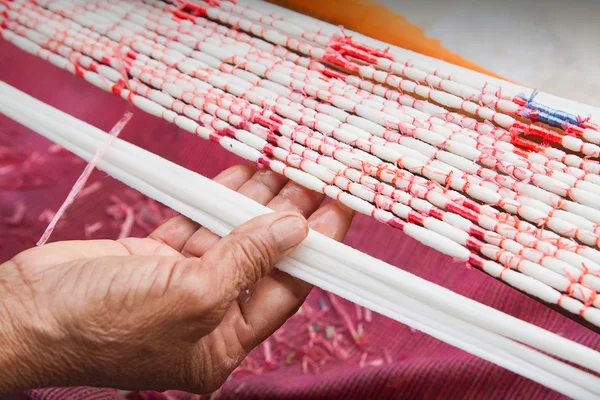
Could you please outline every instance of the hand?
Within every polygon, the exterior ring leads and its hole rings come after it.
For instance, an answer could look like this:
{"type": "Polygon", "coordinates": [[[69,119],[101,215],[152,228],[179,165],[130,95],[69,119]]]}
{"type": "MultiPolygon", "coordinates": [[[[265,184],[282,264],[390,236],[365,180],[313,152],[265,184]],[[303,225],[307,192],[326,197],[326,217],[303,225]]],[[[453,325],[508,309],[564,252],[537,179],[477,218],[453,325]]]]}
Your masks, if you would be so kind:
{"type": "Polygon", "coordinates": [[[38,387],[61,386],[97,386],[133,390],[159,390],[174,389],[197,393],[206,393],[216,390],[249,352],[293,315],[310,292],[311,286],[271,267],[307,235],[307,225],[337,240],[343,239],[349,227],[353,212],[335,201],[319,209],[323,195],[305,189],[272,172],[239,165],[222,173],[215,180],[277,211],[250,221],[222,239],[183,216],[174,217],[145,239],[102,240],[59,242],[27,250],[0,266],[0,371],[0,393],[38,387]],[[249,298],[243,301],[239,295],[250,288],[249,298]]]}

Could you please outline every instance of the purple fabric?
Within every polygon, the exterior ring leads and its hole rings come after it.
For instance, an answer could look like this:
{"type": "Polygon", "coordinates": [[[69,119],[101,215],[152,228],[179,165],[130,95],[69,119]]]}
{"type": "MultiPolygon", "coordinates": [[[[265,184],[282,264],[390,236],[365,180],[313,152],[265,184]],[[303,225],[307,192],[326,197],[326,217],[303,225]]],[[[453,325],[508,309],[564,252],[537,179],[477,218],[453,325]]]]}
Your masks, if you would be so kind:
{"type": "MultiPolygon", "coordinates": [[[[385,358],[386,362],[377,366],[361,366],[358,360],[365,351],[355,346],[349,361],[333,359],[318,366],[318,373],[304,372],[298,359],[265,369],[260,373],[242,373],[234,375],[214,397],[219,398],[362,398],[450,398],[454,399],[529,398],[557,399],[561,396],[532,382],[384,317],[373,315],[373,322],[363,322],[364,332],[363,342],[368,348],[368,361],[385,358]]],[[[37,219],[47,208],[56,212],[85,164],[69,153],[50,153],[51,142],[0,115],[0,222],[0,262],[35,244],[47,224],[37,219]],[[19,203],[25,205],[25,215],[20,222],[10,221],[19,203]],[[4,168],[11,165],[18,169],[4,168]]],[[[600,346],[599,337],[594,333],[479,271],[467,268],[407,237],[402,233],[364,216],[357,216],[346,240],[348,245],[463,295],[596,349],[600,346]]],[[[128,106],[125,101],[111,94],[102,92],[85,81],[21,51],[0,40],[0,79],[51,105],[107,131],[118,121],[128,106]]],[[[134,117],[120,137],[209,177],[241,161],[215,144],[204,141],[178,129],[173,125],[136,110],[134,117]]],[[[93,195],[76,200],[51,237],[51,241],[84,238],[85,226],[102,220],[104,227],[93,234],[93,238],[115,238],[121,223],[105,213],[113,195],[126,197],[123,185],[96,170],[88,183],[101,182],[103,188],[93,195]]],[[[85,388],[36,390],[26,394],[33,399],[119,399],[116,391],[85,388]]],[[[146,392],[136,394],[131,398],[148,399],[193,398],[199,397],[170,392],[166,394],[146,392]]],[[[314,290],[308,304],[318,311],[325,297],[322,291],[314,290]]],[[[303,316],[297,316],[285,325],[282,332],[291,333],[304,323],[303,316]]],[[[258,364],[264,364],[260,347],[252,356],[258,364]]],[[[141,235],[147,232],[136,224],[131,234],[141,235]]],[[[354,316],[354,306],[345,303],[345,309],[354,316]]]]}

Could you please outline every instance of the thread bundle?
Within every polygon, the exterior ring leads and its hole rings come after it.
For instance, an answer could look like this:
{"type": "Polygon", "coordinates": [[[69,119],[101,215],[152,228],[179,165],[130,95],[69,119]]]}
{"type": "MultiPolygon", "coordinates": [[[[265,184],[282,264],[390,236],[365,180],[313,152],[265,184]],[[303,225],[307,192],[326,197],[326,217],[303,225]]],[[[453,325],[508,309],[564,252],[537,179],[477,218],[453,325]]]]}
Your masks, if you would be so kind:
{"type": "MultiPolygon", "coordinates": [[[[598,352],[463,297],[314,232],[310,231],[302,245],[277,265],[279,269],[349,300],[522,375],[573,398],[598,398],[598,377],[549,356],[550,354],[598,373],[598,352]]],[[[97,167],[124,183],[183,214],[221,236],[226,235],[234,227],[256,216],[269,211],[266,207],[182,167],[119,139],[115,139],[98,162],[97,167]]],[[[91,161],[110,135],[31,97],[5,84],[0,82],[0,112],[44,136],[86,160],[91,161]]]]}
{"type": "MultiPolygon", "coordinates": [[[[478,268],[535,297],[557,305],[599,327],[600,244],[600,167],[598,155],[600,133],[594,119],[577,115],[572,108],[545,102],[546,96],[527,95],[495,80],[444,71],[444,66],[425,62],[399,49],[389,49],[373,41],[264,3],[247,0],[202,2],[118,1],[19,0],[0,3],[0,33],[3,38],[107,91],[115,93],[145,111],[226,148],[241,157],[282,174],[303,186],[319,191],[446,254],[478,268]]],[[[408,307],[412,299],[386,291],[388,304],[368,291],[360,292],[358,274],[350,291],[340,283],[349,276],[341,274],[321,286],[405,323],[410,312],[388,303],[393,298],[408,307]],[[364,300],[351,294],[358,289],[364,300]]],[[[554,380],[538,372],[526,372],[503,353],[490,352],[452,336],[456,325],[438,337],[548,385],[554,380]]],[[[313,266],[292,264],[287,271],[306,279],[331,279],[313,266]]],[[[502,331],[497,324],[493,330],[536,347],[542,340],[502,331]]],[[[588,389],[596,386],[590,378],[575,374],[572,381],[588,389]]],[[[569,359],[569,351],[555,352],[544,346],[539,348],[586,366],[584,358],[569,359]]],[[[515,352],[516,346],[498,339],[492,344],[515,352]]],[[[418,320],[432,333],[432,320],[418,320]]],[[[563,393],[578,393],[557,382],[563,393]]],[[[451,321],[439,312],[433,320],[451,321]]],[[[217,223],[215,229],[224,234],[228,230],[217,223]]],[[[555,366],[564,376],[573,373],[555,366]]],[[[139,151],[126,147],[119,151],[139,151]]]]}
{"type": "Polygon", "coordinates": [[[2,36],[14,44],[80,76],[104,90],[111,91],[149,113],[172,122],[187,131],[216,142],[244,158],[274,170],[307,187],[323,193],[442,252],[478,268],[546,302],[558,305],[599,327],[600,253],[600,182],[598,156],[600,132],[592,121],[536,103],[535,99],[504,95],[499,86],[455,80],[449,73],[360,42],[340,32],[331,32],[283,14],[272,14],[269,5],[253,1],[184,2],[173,5],[156,0],[92,2],[74,1],[20,0],[2,6],[2,36]]]}

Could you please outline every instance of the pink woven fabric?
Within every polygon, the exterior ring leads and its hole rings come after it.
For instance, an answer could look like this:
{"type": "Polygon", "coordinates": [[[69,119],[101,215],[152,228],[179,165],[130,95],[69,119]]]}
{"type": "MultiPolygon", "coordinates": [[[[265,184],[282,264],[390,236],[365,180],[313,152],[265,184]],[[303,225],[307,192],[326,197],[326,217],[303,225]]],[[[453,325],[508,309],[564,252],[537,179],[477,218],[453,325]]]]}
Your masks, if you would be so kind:
{"type": "MultiPolygon", "coordinates": [[[[322,364],[318,362],[303,371],[300,351],[285,362],[265,364],[263,346],[252,353],[253,367],[234,375],[215,396],[219,398],[404,398],[446,398],[477,399],[502,398],[561,398],[561,396],[532,382],[379,315],[374,315],[371,322],[362,321],[364,333],[358,346],[347,340],[345,347],[350,353],[348,360],[333,358],[322,364]]],[[[0,115],[0,263],[36,243],[47,224],[47,219],[60,205],[86,164],[69,153],[58,150],[49,141],[0,115]]],[[[600,339],[598,335],[480,272],[466,267],[405,237],[401,232],[358,215],[345,242],[351,246],[454,291],[596,349],[600,349],[600,339]]],[[[107,131],[119,120],[127,106],[125,101],[109,93],[105,93],[72,75],[0,41],[0,79],[49,104],[107,131]]],[[[98,188],[92,195],[80,196],[69,209],[56,228],[51,240],[82,239],[87,235],[96,238],[117,238],[126,214],[118,210],[143,202],[145,213],[133,224],[131,235],[140,236],[170,215],[169,211],[145,199],[99,171],[94,171],[86,187],[98,188]]],[[[241,161],[218,146],[195,137],[164,121],[138,111],[120,137],[209,177],[241,161]]],[[[117,391],[86,388],[34,390],[25,395],[30,399],[118,399],[117,391]]],[[[309,325],[318,331],[326,328],[326,323],[344,326],[325,293],[316,289],[310,296],[307,310],[327,312],[309,325]]],[[[306,314],[293,317],[281,330],[281,337],[306,331],[306,314]]],[[[199,398],[176,392],[163,394],[144,392],[129,396],[138,399],[199,398]]],[[[357,324],[354,305],[340,300],[357,324]]]]}

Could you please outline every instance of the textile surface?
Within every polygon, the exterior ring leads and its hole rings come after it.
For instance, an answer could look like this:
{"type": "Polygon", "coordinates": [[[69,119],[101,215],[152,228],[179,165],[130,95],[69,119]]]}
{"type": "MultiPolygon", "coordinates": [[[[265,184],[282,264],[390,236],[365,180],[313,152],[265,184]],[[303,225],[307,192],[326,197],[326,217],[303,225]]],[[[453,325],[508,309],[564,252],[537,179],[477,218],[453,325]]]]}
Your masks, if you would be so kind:
{"type": "MultiPolygon", "coordinates": [[[[331,357],[304,369],[299,352],[273,365],[263,362],[263,347],[258,348],[251,356],[253,363],[235,375],[211,398],[280,399],[307,399],[336,398],[359,399],[445,399],[539,398],[557,399],[562,397],[539,385],[405,326],[378,315],[373,315],[372,322],[355,316],[355,306],[338,299],[352,317],[352,323],[361,323],[363,332],[358,345],[347,339],[344,346],[349,353],[347,359],[331,357]]],[[[85,165],[83,161],[7,118],[0,115],[0,263],[35,244],[47,224],[48,217],[57,210],[85,165]]],[[[346,240],[348,245],[461,294],[598,350],[600,346],[600,336],[479,271],[470,269],[408,238],[400,232],[364,216],[357,216],[346,240]]],[[[106,131],[116,123],[128,107],[126,102],[112,94],[102,92],[85,81],[0,41],[0,79],[37,98],[106,131]]],[[[204,141],[178,129],[174,125],[135,110],[135,115],[120,137],[208,177],[241,161],[214,143],[204,141]]],[[[90,238],[117,238],[123,224],[122,216],[108,210],[116,203],[138,204],[145,201],[125,186],[96,170],[88,182],[87,188],[95,184],[98,190],[75,201],[56,228],[51,241],[90,238]]],[[[313,290],[303,315],[294,316],[278,333],[279,337],[292,337],[305,328],[308,311],[322,310],[323,317],[310,321],[309,330],[343,325],[328,296],[322,290],[313,290]]],[[[33,390],[18,396],[39,400],[70,399],[123,399],[122,395],[111,389],[79,388],[33,390]]],[[[151,204],[152,215],[141,215],[132,228],[131,235],[142,236],[161,219],[169,217],[169,211],[151,204]]],[[[126,395],[131,399],[196,399],[201,397],[175,392],[160,393],[143,392],[126,395]]]]}

